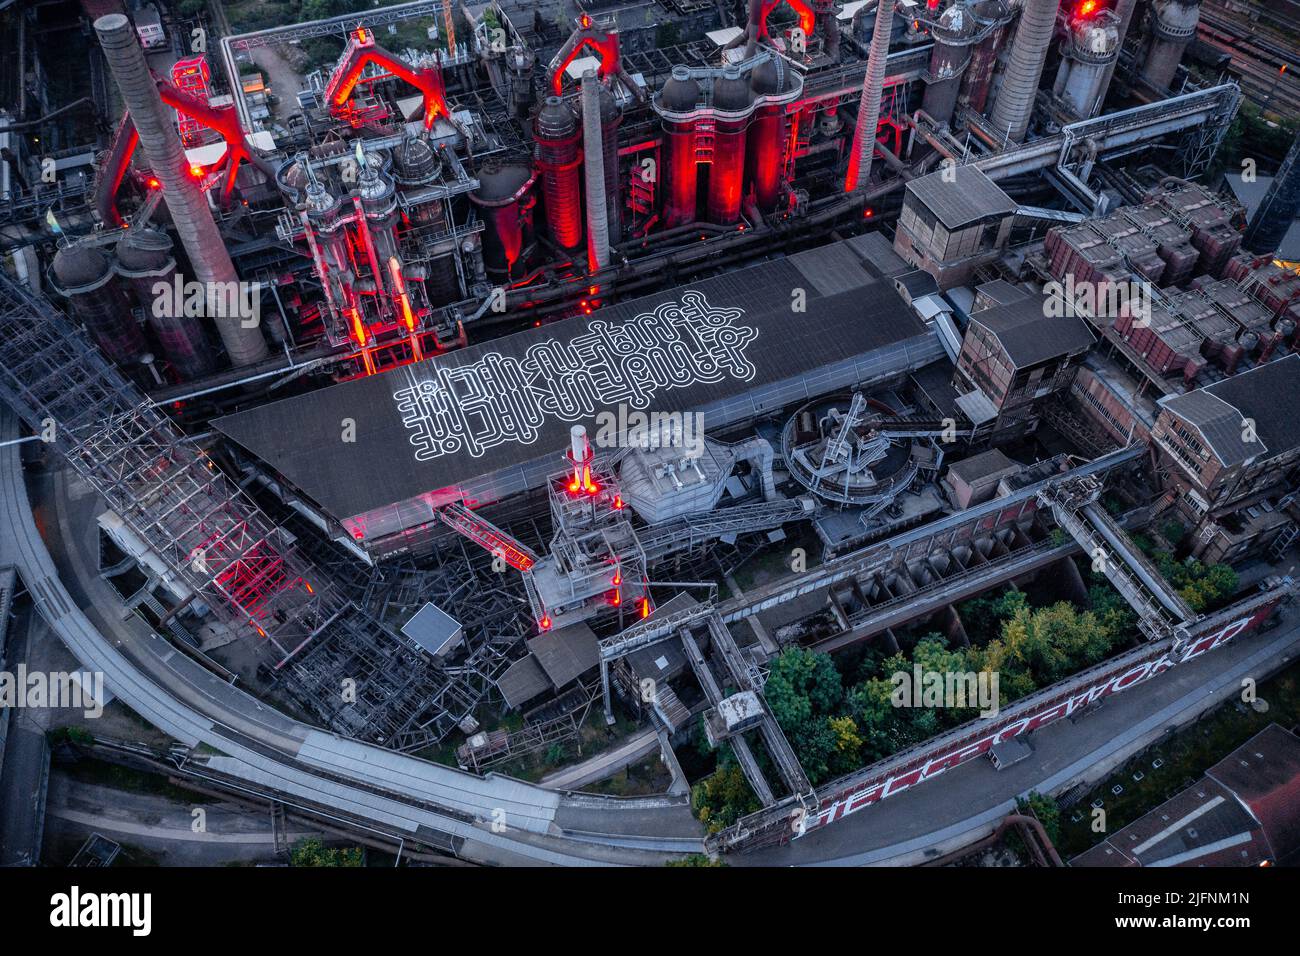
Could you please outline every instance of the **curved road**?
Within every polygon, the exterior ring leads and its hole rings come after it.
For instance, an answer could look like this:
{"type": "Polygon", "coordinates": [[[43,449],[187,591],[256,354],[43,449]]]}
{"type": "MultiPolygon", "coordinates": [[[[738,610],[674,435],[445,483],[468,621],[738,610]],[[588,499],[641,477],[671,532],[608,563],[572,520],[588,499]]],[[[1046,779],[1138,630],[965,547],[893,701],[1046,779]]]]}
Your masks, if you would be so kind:
{"type": "MultiPolygon", "coordinates": [[[[136,617],[118,618],[121,601],[97,575],[94,564],[99,499],[75,479],[49,496],[41,511],[58,563],[36,526],[21,465],[19,445],[0,447],[0,517],[9,533],[0,538],[0,564],[12,563],[19,571],[47,621],[85,668],[104,673],[106,686],[143,719],[190,747],[204,745],[220,755],[193,758],[213,771],[361,820],[399,837],[440,847],[452,839],[458,856],[479,862],[505,864],[657,864],[677,854],[702,851],[701,833],[683,798],[618,799],[557,792],[496,775],[480,777],[328,733],[290,718],[220,680],[168,644],[136,617]]],[[[18,436],[17,420],[7,408],[0,410],[0,442],[18,436]]]]}

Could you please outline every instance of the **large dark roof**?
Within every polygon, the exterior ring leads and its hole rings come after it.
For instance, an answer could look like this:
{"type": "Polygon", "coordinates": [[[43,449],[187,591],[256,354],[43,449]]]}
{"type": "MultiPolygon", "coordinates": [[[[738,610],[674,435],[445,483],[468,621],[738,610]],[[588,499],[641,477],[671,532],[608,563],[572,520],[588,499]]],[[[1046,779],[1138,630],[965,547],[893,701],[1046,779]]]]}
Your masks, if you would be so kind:
{"type": "Polygon", "coordinates": [[[1096,341],[1082,318],[1069,315],[1050,315],[1046,305],[1047,297],[1034,295],[1005,305],[996,306],[971,314],[971,321],[982,325],[994,333],[1002,344],[1013,364],[1018,368],[1026,368],[1042,362],[1061,357],[1089,348],[1096,341]]]}
{"type": "Polygon", "coordinates": [[[1284,865],[1293,865],[1300,861],[1300,738],[1278,724],[1271,724],[1207,772],[1208,776],[1222,784],[1247,806],[1262,825],[1273,851],[1273,860],[1284,865]]]}
{"type": "Polygon", "coordinates": [[[1295,409],[1300,402],[1300,355],[1292,354],[1188,393],[1163,400],[1162,404],[1174,415],[1191,423],[1200,431],[1219,460],[1228,466],[1262,455],[1275,458],[1300,444],[1300,432],[1296,428],[1295,409]],[[1256,441],[1246,441],[1245,419],[1253,420],[1256,441]]]}
{"type": "MultiPolygon", "coordinates": [[[[344,519],[435,491],[444,499],[475,478],[552,456],[559,471],[572,423],[583,423],[595,437],[597,413],[632,401],[642,388],[647,411],[690,412],[743,396],[763,385],[805,376],[823,367],[928,333],[888,281],[874,277],[841,245],[754,265],[738,271],[394,369],[233,414],[213,422],[217,429],[264,461],[336,519],[344,519]],[[554,408],[557,399],[578,403],[573,414],[554,408]],[[797,311],[796,289],[806,296],[806,311],[797,311]],[[342,440],[349,421],[354,424],[354,442],[342,440]],[[647,349],[645,340],[668,345],[647,349]]],[[[702,423],[708,430],[725,424],[715,417],[702,423]]]]}
{"type": "Polygon", "coordinates": [[[1015,212],[1019,206],[979,168],[972,166],[960,166],[950,170],[941,170],[912,181],[907,187],[908,192],[928,208],[947,229],[956,230],[985,219],[1006,217],[1015,212]]]}

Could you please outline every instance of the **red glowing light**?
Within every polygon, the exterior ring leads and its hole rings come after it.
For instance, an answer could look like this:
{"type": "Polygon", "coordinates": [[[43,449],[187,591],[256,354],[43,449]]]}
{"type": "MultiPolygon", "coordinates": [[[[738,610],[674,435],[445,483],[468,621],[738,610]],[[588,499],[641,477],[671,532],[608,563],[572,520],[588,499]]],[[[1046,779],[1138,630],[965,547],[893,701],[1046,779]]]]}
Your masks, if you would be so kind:
{"type": "Polygon", "coordinates": [[[622,510],[624,506],[624,503],[620,495],[616,495],[613,502],[613,508],[616,510],[622,510]]]}
{"type": "Polygon", "coordinates": [[[611,581],[612,584],[616,587],[620,586],[623,580],[621,575],[621,571],[616,571],[611,581]]]}
{"type": "Polygon", "coordinates": [[[650,613],[650,603],[648,597],[642,597],[637,602],[638,615],[643,619],[648,617],[650,613]]]}
{"type": "Polygon", "coordinates": [[[309,594],[314,594],[314,590],[309,582],[304,581],[304,586],[309,594]]]}
{"type": "Polygon", "coordinates": [[[159,188],[161,184],[159,180],[154,177],[150,177],[147,181],[147,185],[149,189],[155,189],[159,188]]]}
{"type": "Polygon", "coordinates": [[[1098,0],[1083,0],[1083,3],[1079,6],[1078,15],[1083,18],[1087,18],[1092,16],[1097,12],[1099,4],[1098,0]]]}
{"type": "Polygon", "coordinates": [[[199,179],[203,177],[204,173],[203,166],[196,164],[190,166],[189,171],[191,176],[196,179],[199,179]]]}
{"type": "Polygon", "coordinates": [[[544,615],[538,623],[541,630],[546,631],[552,627],[552,620],[548,615],[544,615]]]}
{"type": "Polygon", "coordinates": [[[874,214],[874,210],[870,208],[866,208],[863,215],[865,219],[869,219],[873,218],[874,214]]]}

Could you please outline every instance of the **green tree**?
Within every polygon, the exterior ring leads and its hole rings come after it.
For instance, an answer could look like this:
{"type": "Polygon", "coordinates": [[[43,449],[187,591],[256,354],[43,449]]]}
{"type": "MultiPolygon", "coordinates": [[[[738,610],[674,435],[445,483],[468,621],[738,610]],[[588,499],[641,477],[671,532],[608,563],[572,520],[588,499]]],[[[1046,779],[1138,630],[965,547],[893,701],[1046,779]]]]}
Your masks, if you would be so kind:
{"type": "Polygon", "coordinates": [[[840,703],[843,695],[841,678],[829,655],[818,653],[799,647],[791,647],[786,649],[774,660],[764,692],[773,714],[785,730],[815,716],[831,716],[840,703]]]}
{"type": "Polygon", "coordinates": [[[723,867],[727,865],[719,858],[711,857],[705,854],[691,854],[680,859],[667,861],[665,867],[688,868],[706,868],[723,867]]]}
{"type": "Polygon", "coordinates": [[[759,809],[760,805],[738,765],[730,764],[719,768],[715,773],[703,779],[694,785],[691,792],[692,808],[697,817],[710,833],[718,832],[733,824],[742,817],[759,809]]]}
{"type": "Polygon", "coordinates": [[[1035,817],[1042,823],[1045,832],[1053,844],[1058,843],[1060,836],[1060,807],[1055,799],[1032,790],[1026,797],[1017,799],[1019,813],[1035,817]]]}
{"type": "Polygon", "coordinates": [[[294,845],[291,851],[290,865],[294,867],[362,867],[363,855],[361,848],[327,848],[318,838],[306,838],[294,845]]]}

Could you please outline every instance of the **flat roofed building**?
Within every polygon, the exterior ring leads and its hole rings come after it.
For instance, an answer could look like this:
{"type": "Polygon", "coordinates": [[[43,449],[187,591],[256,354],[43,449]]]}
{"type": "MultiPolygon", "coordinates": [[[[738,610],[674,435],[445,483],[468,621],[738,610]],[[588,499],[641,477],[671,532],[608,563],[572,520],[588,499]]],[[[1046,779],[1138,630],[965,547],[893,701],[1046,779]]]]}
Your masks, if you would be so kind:
{"type": "Polygon", "coordinates": [[[425,529],[438,525],[435,508],[463,499],[473,507],[545,485],[548,476],[564,469],[571,425],[582,423],[591,436],[621,407],[653,412],[699,413],[709,433],[732,427],[820,395],[905,374],[943,357],[939,341],[851,241],[787,257],[438,356],[427,360],[243,411],[214,421],[214,427],[269,467],[284,491],[321,513],[376,555],[404,549],[425,529]]]}

